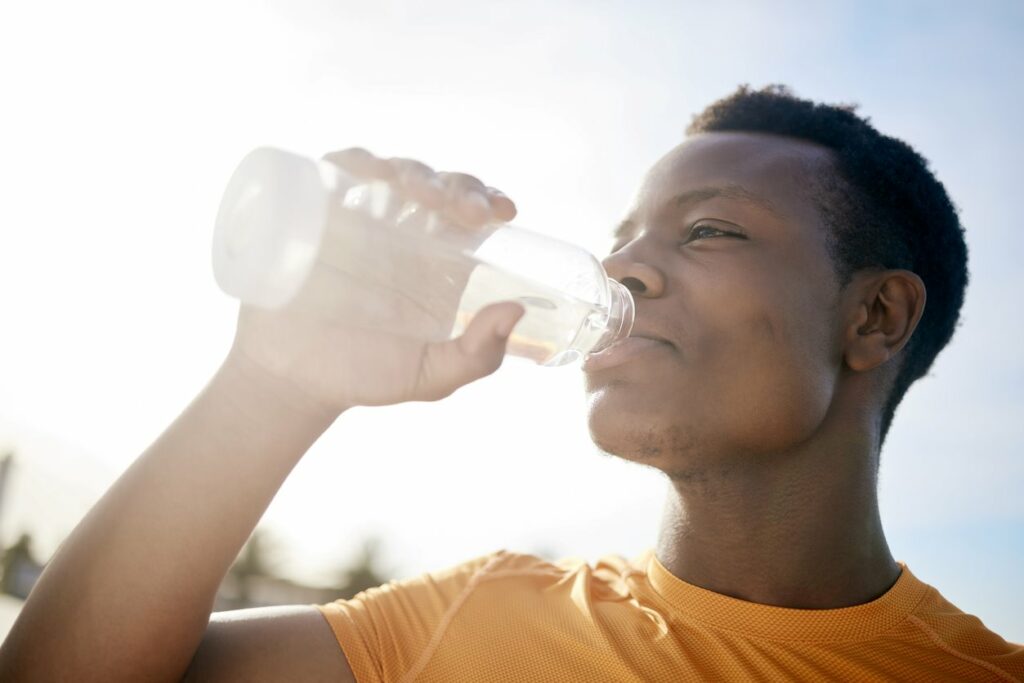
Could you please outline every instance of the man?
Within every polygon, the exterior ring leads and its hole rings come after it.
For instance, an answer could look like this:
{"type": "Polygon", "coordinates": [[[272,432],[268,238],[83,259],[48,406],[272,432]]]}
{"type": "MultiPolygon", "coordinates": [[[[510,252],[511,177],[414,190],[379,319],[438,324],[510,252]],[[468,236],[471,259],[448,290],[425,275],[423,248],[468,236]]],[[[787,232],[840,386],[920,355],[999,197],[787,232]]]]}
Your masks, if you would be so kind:
{"type": "MultiPolygon", "coordinates": [[[[1017,680],[1024,678],[1024,647],[1005,642],[892,559],[881,528],[875,490],[880,449],[899,401],[953,334],[967,281],[966,252],[959,220],[943,188],[909,146],[881,135],[847,108],[816,105],[777,88],[741,90],[698,115],[685,142],[662,158],[647,175],[605,265],[636,297],[635,340],[586,364],[592,438],[605,451],[661,469],[671,485],[657,547],[632,563],[612,556],[594,566],[499,552],[432,575],[375,589],[336,604],[209,615],[213,595],[228,566],[287,473],[308,447],[348,406],[438,399],[497,368],[521,307],[507,302],[482,310],[459,340],[433,344],[299,315],[294,308],[272,313],[242,308],[235,344],[211,384],[98,504],[53,559],[0,654],[0,675],[6,680],[482,680],[742,680],[746,679],[1017,680]]],[[[511,201],[470,177],[352,151],[329,156],[352,171],[389,180],[403,192],[471,227],[514,216],[511,201]]]]}

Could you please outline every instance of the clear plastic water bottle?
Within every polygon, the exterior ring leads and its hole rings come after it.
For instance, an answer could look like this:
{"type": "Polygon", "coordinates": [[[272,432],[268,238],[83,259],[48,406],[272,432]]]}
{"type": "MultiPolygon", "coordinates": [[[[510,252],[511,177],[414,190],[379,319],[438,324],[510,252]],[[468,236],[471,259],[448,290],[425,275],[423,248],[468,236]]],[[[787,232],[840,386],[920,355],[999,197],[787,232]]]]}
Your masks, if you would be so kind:
{"type": "Polygon", "coordinates": [[[424,310],[443,310],[437,337],[450,338],[460,335],[477,311],[489,304],[508,300],[520,302],[526,311],[509,340],[507,352],[547,366],[562,365],[605,348],[631,333],[635,305],[628,289],[608,277],[597,258],[582,248],[535,232],[504,224],[470,230],[446,223],[438,213],[398,197],[386,183],[354,179],[333,163],[315,160],[273,148],[257,148],[241,161],[228,183],[217,215],[213,247],[213,264],[216,281],[224,291],[249,305],[270,309],[281,308],[295,299],[317,265],[332,269],[360,286],[383,287],[424,310]]]}

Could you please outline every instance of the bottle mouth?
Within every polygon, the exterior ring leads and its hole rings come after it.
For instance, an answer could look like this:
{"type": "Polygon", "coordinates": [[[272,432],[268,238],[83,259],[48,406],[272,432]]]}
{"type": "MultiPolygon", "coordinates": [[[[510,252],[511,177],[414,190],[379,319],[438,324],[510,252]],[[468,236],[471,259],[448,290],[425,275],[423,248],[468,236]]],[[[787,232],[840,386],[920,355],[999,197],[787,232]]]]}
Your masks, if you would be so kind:
{"type": "Polygon", "coordinates": [[[635,313],[635,304],[631,292],[618,281],[608,278],[610,297],[607,323],[605,332],[589,353],[596,353],[629,336],[634,323],[635,313]]]}

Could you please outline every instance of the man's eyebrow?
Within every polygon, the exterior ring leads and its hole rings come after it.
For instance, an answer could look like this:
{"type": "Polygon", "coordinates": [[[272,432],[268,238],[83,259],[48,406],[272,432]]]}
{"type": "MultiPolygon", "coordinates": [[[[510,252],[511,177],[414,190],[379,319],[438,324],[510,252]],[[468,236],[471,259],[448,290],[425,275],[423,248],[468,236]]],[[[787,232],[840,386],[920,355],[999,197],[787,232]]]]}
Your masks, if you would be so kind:
{"type": "MultiPolygon", "coordinates": [[[[723,198],[737,200],[751,204],[779,216],[778,210],[770,201],[753,193],[740,185],[724,185],[722,186],[710,186],[687,191],[678,195],[671,200],[670,204],[676,207],[697,203],[715,198],[723,198]]],[[[613,232],[613,237],[617,240],[624,238],[631,233],[636,224],[630,219],[626,219],[619,224],[613,232]]]]}
{"type": "Polygon", "coordinates": [[[768,200],[754,193],[739,185],[732,184],[730,185],[704,187],[682,193],[674,198],[672,203],[678,206],[700,202],[719,197],[746,202],[778,215],[778,209],[768,200]]]}

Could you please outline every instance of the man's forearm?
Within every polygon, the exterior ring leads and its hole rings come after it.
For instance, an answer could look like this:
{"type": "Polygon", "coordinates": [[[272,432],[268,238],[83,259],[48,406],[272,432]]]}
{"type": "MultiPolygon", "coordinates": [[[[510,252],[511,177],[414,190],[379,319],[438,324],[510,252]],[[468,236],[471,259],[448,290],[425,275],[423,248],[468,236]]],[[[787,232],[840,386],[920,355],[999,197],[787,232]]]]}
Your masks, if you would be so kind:
{"type": "Polygon", "coordinates": [[[293,466],[335,417],[317,410],[287,385],[272,383],[232,355],[197,398],[113,486],[73,532],[45,570],[0,652],[0,680],[176,680],[184,671],[206,627],[215,593],[229,566],[293,466]]]}

